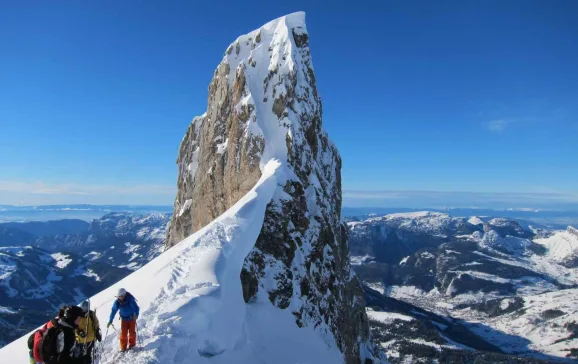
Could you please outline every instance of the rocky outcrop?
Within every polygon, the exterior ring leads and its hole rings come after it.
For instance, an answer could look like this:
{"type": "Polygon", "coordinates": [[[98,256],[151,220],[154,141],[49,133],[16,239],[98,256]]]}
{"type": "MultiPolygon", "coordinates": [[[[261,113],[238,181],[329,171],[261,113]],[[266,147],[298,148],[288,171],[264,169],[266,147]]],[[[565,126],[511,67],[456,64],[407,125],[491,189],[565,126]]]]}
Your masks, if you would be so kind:
{"type": "Polygon", "coordinates": [[[370,363],[374,361],[362,289],[350,266],[346,228],[341,223],[341,157],[322,127],[322,104],[316,85],[303,13],[295,13],[271,22],[259,29],[237,39],[227,50],[210,83],[207,112],[193,120],[181,144],[177,163],[179,167],[178,190],[168,235],[167,248],[172,246],[204,226],[228,209],[253,187],[261,175],[261,168],[271,160],[278,160],[282,166],[276,173],[279,186],[266,211],[261,231],[252,251],[246,258],[241,277],[244,299],[248,304],[264,297],[280,309],[291,310],[298,326],[314,327],[329,345],[336,344],[342,352],[347,363],[370,363]]]}

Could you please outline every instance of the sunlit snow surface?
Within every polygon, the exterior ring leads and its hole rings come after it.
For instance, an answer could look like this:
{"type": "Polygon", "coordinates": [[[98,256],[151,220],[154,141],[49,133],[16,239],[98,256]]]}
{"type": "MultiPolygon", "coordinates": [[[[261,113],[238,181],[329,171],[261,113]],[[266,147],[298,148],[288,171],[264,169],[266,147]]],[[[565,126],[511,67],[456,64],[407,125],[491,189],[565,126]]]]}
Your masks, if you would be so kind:
{"type": "Polygon", "coordinates": [[[413,317],[394,312],[376,311],[368,307],[367,312],[368,318],[387,324],[391,323],[395,320],[411,321],[415,319],[413,317]]]}
{"type": "Polygon", "coordinates": [[[65,268],[71,261],[72,263],[72,259],[69,258],[68,255],[60,253],[56,253],[51,255],[53,257],[56,262],[56,266],[61,269],[65,268]]]}

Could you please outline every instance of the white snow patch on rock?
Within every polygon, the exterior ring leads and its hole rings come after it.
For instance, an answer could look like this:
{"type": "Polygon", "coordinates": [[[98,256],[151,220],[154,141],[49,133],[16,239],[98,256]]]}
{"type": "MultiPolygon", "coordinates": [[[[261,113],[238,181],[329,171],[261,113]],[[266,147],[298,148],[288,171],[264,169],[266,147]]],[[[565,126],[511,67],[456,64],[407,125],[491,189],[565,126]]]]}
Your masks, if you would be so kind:
{"type": "Polygon", "coordinates": [[[482,225],[484,224],[483,220],[476,216],[473,216],[468,219],[468,223],[472,224],[473,225],[482,225]]]}
{"type": "Polygon", "coordinates": [[[56,254],[51,254],[51,256],[56,262],[56,267],[61,269],[65,268],[68,264],[72,262],[72,258],[71,260],[68,255],[61,253],[54,253],[56,254]]]}
{"type": "Polygon", "coordinates": [[[366,256],[350,256],[350,263],[353,265],[358,265],[367,264],[373,261],[375,261],[375,257],[368,255],[364,255],[366,256]]]}
{"type": "Polygon", "coordinates": [[[190,207],[192,203],[192,199],[187,199],[183,205],[180,209],[179,212],[179,216],[182,216],[190,207]]]}
{"type": "Polygon", "coordinates": [[[217,144],[217,154],[224,154],[226,150],[229,138],[228,140],[228,138],[222,143],[217,144]]]}
{"type": "Polygon", "coordinates": [[[367,308],[366,311],[369,318],[386,324],[392,323],[395,320],[411,321],[415,319],[410,316],[405,315],[393,312],[375,311],[371,308],[367,308]]]}

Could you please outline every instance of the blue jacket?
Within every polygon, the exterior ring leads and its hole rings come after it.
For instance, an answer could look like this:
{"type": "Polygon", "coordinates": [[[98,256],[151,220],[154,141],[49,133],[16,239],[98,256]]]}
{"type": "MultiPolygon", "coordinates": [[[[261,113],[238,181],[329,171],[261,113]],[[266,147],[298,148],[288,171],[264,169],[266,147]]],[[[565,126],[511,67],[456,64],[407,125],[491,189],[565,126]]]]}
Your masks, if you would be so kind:
{"type": "Polygon", "coordinates": [[[131,320],[133,315],[139,316],[139,307],[137,303],[135,298],[128,292],[126,296],[122,302],[117,299],[113,304],[109,322],[112,322],[117,312],[120,310],[120,318],[127,320],[131,320]]]}

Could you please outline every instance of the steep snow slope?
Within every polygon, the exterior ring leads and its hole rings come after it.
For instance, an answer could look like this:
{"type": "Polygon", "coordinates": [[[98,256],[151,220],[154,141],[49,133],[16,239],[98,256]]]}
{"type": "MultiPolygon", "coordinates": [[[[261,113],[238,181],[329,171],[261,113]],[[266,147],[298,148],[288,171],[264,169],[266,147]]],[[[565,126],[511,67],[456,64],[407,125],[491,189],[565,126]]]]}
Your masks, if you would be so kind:
{"type": "MultiPolygon", "coordinates": [[[[343,358],[336,345],[327,346],[311,328],[297,328],[293,315],[288,311],[274,308],[267,297],[260,297],[255,304],[246,305],[243,299],[241,284],[239,278],[245,257],[253,247],[261,228],[266,207],[273,195],[278,183],[277,175],[281,173],[278,161],[272,160],[264,168],[262,177],[255,187],[230,209],[216,220],[121,281],[93,297],[91,303],[96,309],[100,321],[106,324],[116,290],[120,287],[125,287],[136,296],[141,307],[141,315],[139,321],[139,345],[142,349],[123,356],[118,355],[118,331],[111,331],[104,345],[105,350],[103,363],[254,363],[258,362],[295,363],[336,363],[343,362],[343,358]]],[[[27,362],[26,340],[25,336],[0,350],[0,357],[9,358],[15,362],[27,362]]]]}

